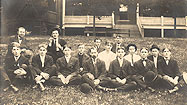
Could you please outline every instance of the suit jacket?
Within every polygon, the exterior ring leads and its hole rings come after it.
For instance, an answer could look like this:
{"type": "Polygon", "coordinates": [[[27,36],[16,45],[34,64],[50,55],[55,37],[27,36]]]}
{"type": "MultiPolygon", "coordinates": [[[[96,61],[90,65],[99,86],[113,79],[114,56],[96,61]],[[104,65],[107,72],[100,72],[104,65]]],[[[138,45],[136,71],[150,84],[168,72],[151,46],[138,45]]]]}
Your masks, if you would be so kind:
{"type": "MultiPolygon", "coordinates": [[[[112,47],[111,51],[115,53],[116,53],[117,48],[117,44],[115,43],[112,47]]],[[[120,47],[124,47],[126,46],[122,43],[121,42],[120,47]]]]}
{"type": "Polygon", "coordinates": [[[96,62],[95,66],[96,64],[95,68],[92,60],[91,58],[89,59],[88,59],[86,63],[85,63],[83,67],[84,67],[84,73],[89,73],[93,74],[96,79],[101,79],[105,76],[106,70],[104,61],[102,61],[99,59],[96,60],[96,62]]]}
{"type": "Polygon", "coordinates": [[[144,78],[144,76],[148,71],[152,71],[157,74],[157,71],[155,67],[153,62],[151,60],[147,59],[146,62],[146,66],[143,65],[143,62],[141,58],[140,60],[134,63],[135,71],[136,71],[136,75],[143,76],[144,78]]]}
{"type": "MultiPolygon", "coordinates": [[[[19,59],[16,61],[15,62],[14,56],[7,57],[5,60],[5,64],[4,68],[6,71],[8,75],[14,75],[14,72],[13,74],[14,70],[18,69],[23,65],[21,64],[26,64],[28,67],[29,63],[28,59],[24,57],[21,55],[19,59]]],[[[24,69],[26,69],[25,67],[24,69]]]]}
{"type": "Polygon", "coordinates": [[[79,68],[83,67],[84,63],[89,59],[89,56],[88,55],[84,53],[82,56],[82,59],[81,59],[79,54],[78,53],[74,56],[77,58],[79,62],[79,68]]]}
{"type": "MultiPolygon", "coordinates": [[[[24,36],[22,39],[21,45],[20,43],[21,47],[22,48],[29,49],[30,48],[28,44],[29,42],[24,36]]],[[[19,44],[18,35],[16,35],[11,37],[10,36],[9,43],[10,44],[13,42],[18,42],[19,44]]]]}
{"type": "Polygon", "coordinates": [[[65,58],[65,56],[62,57],[57,59],[56,63],[57,69],[57,73],[58,75],[62,74],[63,76],[67,76],[71,74],[71,75],[75,75],[79,73],[79,63],[77,58],[73,57],[70,58],[69,62],[68,64],[65,58]]]}
{"type": "MultiPolygon", "coordinates": [[[[157,59],[157,68],[158,66],[158,61],[165,58],[163,58],[163,57],[159,55],[157,59]]],[[[147,57],[148,59],[154,62],[153,57],[153,55],[151,55],[147,57]]]]}
{"type": "MultiPolygon", "coordinates": [[[[12,55],[12,50],[11,43],[14,42],[18,42],[19,43],[18,39],[18,35],[14,35],[16,36],[11,36],[9,40],[8,47],[8,51],[6,57],[7,55],[7,57],[12,55]]],[[[23,49],[30,49],[29,44],[28,46],[29,41],[25,39],[27,38],[23,37],[22,41],[20,45],[20,48],[23,49]]]]}
{"type": "Polygon", "coordinates": [[[40,55],[38,54],[39,55],[35,55],[32,59],[32,66],[35,70],[37,74],[41,74],[39,73],[44,72],[49,73],[49,68],[50,70],[53,64],[53,58],[51,56],[47,55],[45,56],[44,67],[42,67],[42,63],[40,59],[40,55]]]}
{"type": "MultiPolygon", "coordinates": [[[[55,45],[53,40],[52,42],[52,44],[50,47],[48,44],[47,50],[47,54],[51,56],[52,56],[52,57],[54,61],[55,63],[57,59],[63,56],[64,56],[63,52],[60,48],[59,51],[56,51],[56,43],[55,45]]],[[[58,43],[63,47],[64,50],[66,44],[68,43],[66,41],[62,39],[58,39],[58,43]]]]}
{"type": "Polygon", "coordinates": [[[120,79],[126,78],[126,77],[131,75],[132,73],[130,72],[132,72],[130,68],[132,68],[130,66],[130,62],[126,61],[128,60],[123,59],[123,63],[121,68],[118,60],[119,59],[116,59],[112,61],[110,65],[109,70],[108,76],[112,79],[115,79],[117,77],[122,78],[120,79]]]}
{"type": "Polygon", "coordinates": [[[158,73],[163,76],[166,75],[173,77],[173,78],[177,76],[180,76],[180,74],[178,66],[177,61],[173,59],[170,59],[168,65],[166,63],[165,59],[162,59],[158,61],[158,73]]]}

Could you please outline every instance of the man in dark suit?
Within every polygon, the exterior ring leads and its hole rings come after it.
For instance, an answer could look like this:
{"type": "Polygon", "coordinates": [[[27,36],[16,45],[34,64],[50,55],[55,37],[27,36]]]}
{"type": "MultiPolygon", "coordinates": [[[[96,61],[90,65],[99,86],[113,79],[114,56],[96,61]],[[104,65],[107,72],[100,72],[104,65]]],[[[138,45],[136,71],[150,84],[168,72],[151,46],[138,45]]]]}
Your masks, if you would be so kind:
{"type": "Polygon", "coordinates": [[[46,56],[47,50],[47,45],[43,44],[41,44],[38,46],[38,50],[39,54],[38,54],[34,56],[33,56],[31,65],[32,63],[32,66],[30,67],[32,74],[33,78],[35,78],[36,83],[40,85],[42,91],[46,90],[45,89],[43,85],[44,82],[48,80],[49,80],[49,78],[55,74],[56,67],[53,62],[53,58],[51,56],[47,55],[46,56]]]}
{"type": "Polygon", "coordinates": [[[154,62],[155,68],[157,68],[158,61],[162,59],[163,59],[163,57],[159,55],[160,48],[156,45],[153,44],[151,48],[150,47],[151,55],[147,57],[148,59],[154,62]]]}
{"type": "Polygon", "coordinates": [[[81,72],[83,69],[83,65],[89,58],[89,57],[85,52],[85,45],[83,44],[79,44],[78,47],[78,53],[76,53],[75,57],[78,58],[79,64],[79,68],[81,72]]]}
{"type": "Polygon", "coordinates": [[[129,91],[135,89],[137,86],[136,82],[135,82],[131,80],[131,75],[132,77],[133,72],[130,68],[130,62],[124,59],[125,49],[123,48],[118,48],[117,51],[117,58],[111,62],[109,70],[109,73],[107,74],[107,78],[104,79],[103,81],[104,81],[101,86],[106,87],[107,87],[105,90],[107,90],[107,88],[110,88],[108,89],[109,91],[111,87],[112,88],[116,89],[114,90],[129,91]]]}
{"type": "Polygon", "coordinates": [[[123,40],[122,37],[119,35],[117,35],[115,39],[115,43],[112,47],[111,51],[115,53],[116,53],[117,49],[121,47],[125,47],[123,43],[122,44],[123,40]]]}
{"type": "Polygon", "coordinates": [[[177,61],[171,58],[171,50],[168,48],[164,48],[162,51],[164,59],[159,60],[158,63],[158,72],[160,76],[161,74],[162,79],[163,77],[162,86],[165,88],[169,89],[170,94],[171,93],[174,92],[178,90],[182,84],[179,82],[184,79],[182,78],[185,76],[186,76],[184,72],[183,75],[180,73],[178,66],[177,61]]]}
{"type": "Polygon", "coordinates": [[[81,84],[80,89],[83,93],[87,93],[91,92],[91,90],[95,89],[98,85],[99,87],[100,82],[101,82],[105,75],[106,70],[104,61],[102,61],[99,59],[98,58],[98,53],[96,48],[91,48],[90,50],[89,48],[90,59],[88,60],[87,61],[84,65],[83,68],[83,72],[84,72],[82,77],[83,81],[83,84],[81,84]]]}
{"type": "Polygon", "coordinates": [[[140,52],[141,59],[134,63],[135,72],[136,72],[134,76],[133,77],[133,78],[139,86],[140,88],[144,90],[145,88],[146,90],[146,88],[151,90],[152,91],[156,91],[150,87],[149,88],[149,84],[151,84],[157,77],[157,71],[155,67],[153,62],[151,60],[147,59],[148,54],[149,52],[147,48],[142,48],[141,47],[140,52]]]}
{"type": "Polygon", "coordinates": [[[49,43],[47,49],[47,54],[51,56],[52,56],[52,57],[54,61],[55,64],[56,62],[56,60],[61,57],[64,56],[63,49],[66,47],[64,46],[68,43],[64,40],[59,38],[60,31],[59,28],[55,28],[53,29],[52,29],[51,33],[51,37],[49,39],[49,43]]]}
{"type": "Polygon", "coordinates": [[[101,44],[102,40],[98,38],[95,38],[94,41],[94,46],[97,50],[98,53],[102,52],[104,49],[101,44]]]}
{"type": "Polygon", "coordinates": [[[11,49],[12,51],[11,47],[12,48],[11,44],[12,42],[16,42],[20,44],[20,46],[23,56],[28,57],[26,58],[31,58],[32,54],[32,50],[30,48],[28,43],[29,43],[27,39],[25,37],[26,31],[24,27],[19,27],[17,33],[17,35],[10,37],[9,41],[8,50],[6,57],[13,55],[12,54],[12,53],[11,49]]]}
{"type": "Polygon", "coordinates": [[[5,58],[5,63],[4,70],[5,70],[7,75],[4,76],[6,81],[10,83],[9,87],[8,86],[6,90],[5,88],[5,91],[9,89],[8,88],[14,89],[12,90],[15,92],[16,92],[20,89],[17,88],[17,86],[22,84],[28,82],[28,80],[31,74],[28,68],[29,63],[28,59],[21,55],[21,51],[20,44],[16,42],[12,42],[12,54],[14,54],[10,56],[5,58]]]}
{"type": "Polygon", "coordinates": [[[72,52],[71,48],[66,46],[63,51],[65,55],[62,57],[57,59],[56,63],[57,71],[57,76],[52,76],[50,79],[51,82],[55,85],[60,85],[58,86],[65,85],[63,86],[72,85],[77,85],[81,84],[81,75],[78,73],[80,72],[79,67],[79,63],[77,58],[71,56],[71,52],[72,52]]]}

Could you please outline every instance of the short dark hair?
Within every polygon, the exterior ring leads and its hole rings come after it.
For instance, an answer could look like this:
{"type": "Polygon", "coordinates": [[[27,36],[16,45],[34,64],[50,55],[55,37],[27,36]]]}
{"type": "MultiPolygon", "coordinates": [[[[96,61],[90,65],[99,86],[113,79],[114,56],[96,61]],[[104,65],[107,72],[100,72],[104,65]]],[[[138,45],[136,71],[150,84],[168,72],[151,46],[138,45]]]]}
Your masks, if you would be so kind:
{"type": "Polygon", "coordinates": [[[145,49],[146,50],[149,52],[148,48],[144,47],[143,46],[140,50],[141,53],[141,50],[145,49]]]}
{"type": "Polygon", "coordinates": [[[21,28],[27,30],[22,26],[21,26],[17,28],[17,30],[18,32],[20,28],[21,30],[21,28]]]}
{"type": "Polygon", "coordinates": [[[121,50],[121,49],[124,50],[125,53],[125,48],[123,47],[119,47],[119,49],[118,47],[116,51],[121,50]]]}
{"type": "Polygon", "coordinates": [[[101,39],[97,38],[95,38],[94,41],[95,43],[97,39],[98,40],[103,41],[101,39]]]}
{"type": "Polygon", "coordinates": [[[96,51],[98,50],[94,47],[91,47],[88,51],[89,55],[91,51],[92,50],[96,50],[96,51]]]}
{"type": "Polygon", "coordinates": [[[60,36],[61,32],[60,28],[54,27],[56,28],[51,29],[51,33],[50,31],[51,35],[53,31],[58,31],[58,32],[60,36]]]}
{"type": "Polygon", "coordinates": [[[109,41],[107,41],[106,40],[105,45],[111,44],[112,46],[113,43],[109,41]]]}
{"type": "Polygon", "coordinates": [[[135,51],[137,51],[137,46],[134,44],[128,44],[127,49],[127,51],[129,51],[129,47],[133,46],[134,48],[135,46],[135,51]]]}
{"type": "Polygon", "coordinates": [[[168,49],[171,53],[171,49],[170,49],[166,47],[167,48],[163,48],[162,51],[163,53],[164,51],[164,50],[168,49]]]}

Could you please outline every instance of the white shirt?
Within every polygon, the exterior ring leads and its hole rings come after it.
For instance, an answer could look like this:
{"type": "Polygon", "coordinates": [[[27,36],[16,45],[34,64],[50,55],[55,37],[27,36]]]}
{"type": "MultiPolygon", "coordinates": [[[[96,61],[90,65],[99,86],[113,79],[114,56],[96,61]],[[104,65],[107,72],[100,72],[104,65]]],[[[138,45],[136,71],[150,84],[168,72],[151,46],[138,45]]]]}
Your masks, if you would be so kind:
{"type": "Polygon", "coordinates": [[[20,37],[18,35],[18,42],[20,45],[22,41],[20,37]]]}
{"type": "Polygon", "coordinates": [[[164,58],[166,62],[167,66],[169,63],[170,58],[164,58]]]}
{"type": "Polygon", "coordinates": [[[129,55],[124,56],[125,60],[129,61],[131,64],[132,67],[134,65],[132,64],[134,63],[141,59],[141,57],[139,55],[135,54],[133,54],[133,58],[132,57],[132,55],[131,54],[127,54],[129,55]],[[132,63],[132,59],[133,59],[133,61],[132,63]]]}
{"type": "MultiPolygon", "coordinates": [[[[14,56],[15,61],[17,62],[20,57],[21,56],[16,56],[18,57],[14,56]]],[[[19,66],[19,63],[16,65],[19,66]]]]}
{"type": "Polygon", "coordinates": [[[106,69],[108,72],[109,68],[111,62],[116,59],[116,54],[111,51],[107,52],[106,50],[104,51],[102,51],[102,52],[98,54],[98,58],[103,61],[105,62],[106,69]]]}
{"type": "Polygon", "coordinates": [[[121,60],[118,56],[118,60],[119,62],[121,68],[123,64],[123,57],[121,60]]]}
{"type": "Polygon", "coordinates": [[[156,68],[157,68],[157,64],[158,56],[154,57],[156,56],[153,56],[153,60],[155,67],[156,68]]]}
{"type": "Polygon", "coordinates": [[[41,64],[42,62],[42,67],[46,66],[44,65],[45,61],[45,56],[40,56],[41,64]]]}
{"type": "Polygon", "coordinates": [[[72,56],[67,56],[69,57],[65,56],[66,62],[69,63],[69,61],[71,57],[72,56]]]}

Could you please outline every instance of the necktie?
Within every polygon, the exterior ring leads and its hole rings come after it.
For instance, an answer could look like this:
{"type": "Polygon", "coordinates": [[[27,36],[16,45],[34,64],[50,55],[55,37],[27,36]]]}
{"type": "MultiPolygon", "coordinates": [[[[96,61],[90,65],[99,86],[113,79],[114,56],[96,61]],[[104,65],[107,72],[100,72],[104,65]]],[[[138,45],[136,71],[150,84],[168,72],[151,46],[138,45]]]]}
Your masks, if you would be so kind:
{"type": "Polygon", "coordinates": [[[133,53],[131,56],[131,65],[132,67],[134,63],[133,58],[133,53]]]}
{"type": "Polygon", "coordinates": [[[95,72],[95,76],[96,78],[98,74],[98,70],[96,64],[96,59],[93,59],[93,63],[95,72]]]}
{"type": "Polygon", "coordinates": [[[146,65],[146,60],[144,58],[142,62],[145,68],[146,65]]]}

